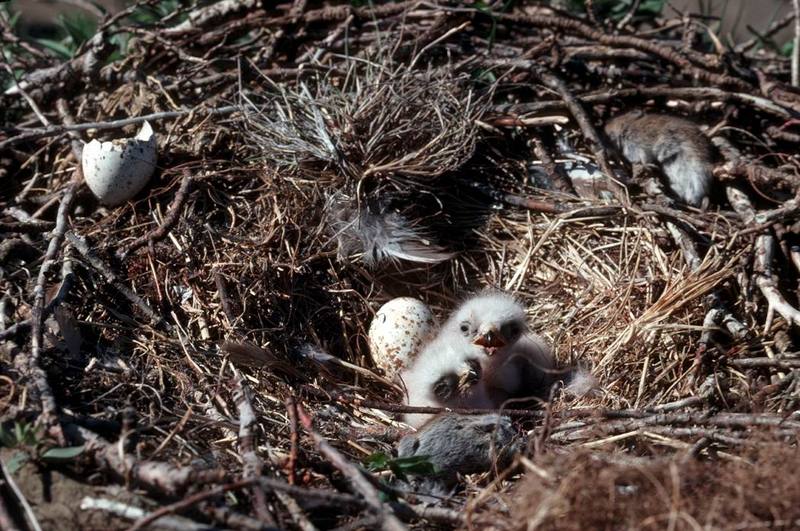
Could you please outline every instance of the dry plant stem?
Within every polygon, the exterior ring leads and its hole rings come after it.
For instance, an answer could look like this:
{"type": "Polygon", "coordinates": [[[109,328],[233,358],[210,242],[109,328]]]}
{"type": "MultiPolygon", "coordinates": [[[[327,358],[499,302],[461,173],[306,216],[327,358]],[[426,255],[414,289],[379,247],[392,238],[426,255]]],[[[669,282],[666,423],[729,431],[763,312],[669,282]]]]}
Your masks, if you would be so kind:
{"type": "Polygon", "coordinates": [[[686,413],[668,413],[653,415],[642,418],[613,420],[594,423],[589,423],[585,426],[570,426],[565,429],[560,426],[553,427],[553,433],[569,432],[565,438],[573,441],[585,438],[596,434],[598,430],[607,435],[622,433],[643,429],[653,426],[686,425],[691,424],[710,427],[747,429],[759,426],[765,427],[784,428],[790,430],[800,429],[800,420],[788,420],[783,416],[767,414],[721,413],[714,415],[707,412],[688,412],[686,413]]]}
{"type": "Polygon", "coordinates": [[[224,116],[232,114],[238,110],[240,106],[225,106],[211,109],[197,108],[175,111],[158,112],[143,116],[103,122],[94,122],[23,130],[20,134],[0,142],[0,151],[7,148],[23,142],[61,135],[66,133],[84,131],[93,129],[104,130],[119,129],[131,124],[140,124],[146,121],[152,121],[169,120],[185,116],[193,113],[199,116],[224,116]]]}
{"type": "Polygon", "coordinates": [[[5,94],[10,95],[19,94],[21,89],[30,89],[35,90],[36,94],[46,96],[58,89],[62,83],[74,83],[84,80],[88,80],[96,76],[104,62],[113,51],[113,47],[107,41],[105,32],[100,31],[82,46],[82,52],[70,60],[61,64],[36,70],[25,74],[24,79],[19,85],[7,90],[5,94]]]}
{"type": "MultiPolygon", "coordinates": [[[[531,25],[537,27],[550,29],[557,28],[569,32],[578,34],[588,39],[605,45],[623,47],[630,47],[656,56],[677,66],[687,73],[711,84],[735,87],[741,90],[748,91],[753,88],[741,79],[722,74],[718,74],[693,65],[691,61],[674,50],[657,44],[653,41],[626,35],[609,35],[578,20],[565,17],[542,15],[528,15],[516,12],[509,14],[497,13],[496,17],[500,20],[531,25]]],[[[697,62],[697,56],[691,57],[697,62]]]]}
{"type": "MultiPolygon", "coordinates": [[[[608,90],[583,94],[575,97],[583,104],[591,104],[608,102],[616,99],[631,98],[653,98],[660,97],[669,99],[704,100],[739,103],[745,104],[775,116],[788,119],[797,116],[796,112],[773,101],[750,93],[733,92],[713,87],[639,87],[608,90]]],[[[493,109],[498,112],[535,113],[539,112],[556,111],[565,107],[563,102],[558,100],[498,105],[493,109]]]]}
{"type": "MultiPolygon", "coordinates": [[[[7,487],[11,492],[21,507],[26,521],[32,531],[42,531],[41,527],[32,508],[12,476],[5,463],[0,462],[0,470],[2,473],[2,477],[0,477],[0,484],[5,483],[7,487]]],[[[8,529],[18,529],[12,524],[13,520],[7,512],[7,508],[5,504],[2,496],[0,496],[0,507],[5,515],[2,519],[8,519],[8,529]]],[[[7,529],[4,522],[0,522],[4,524],[0,529],[7,529]]]]}
{"type": "MultiPolygon", "coordinates": [[[[243,464],[243,480],[261,477],[263,467],[263,463],[256,453],[256,449],[254,428],[256,424],[256,416],[252,406],[249,388],[245,383],[239,370],[233,368],[234,380],[233,398],[239,413],[239,451],[243,464]]],[[[275,520],[267,506],[266,496],[261,486],[256,486],[252,491],[256,513],[259,519],[272,526],[276,525],[275,520]]]]}
{"type": "Polygon", "coordinates": [[[47,380],[47,376],[40,364],[43,336],[45,286],[48,273],[55,263],[56,258],[68,229],[68,219],[73,199],[82,179],[82,172],[78,166],[72,181],[68,186],[62,196],[56,218],[56,226],[52,234],[38,274],[37,280],[33,291],[34,299],[31,310],[31,350],[28,358],[23,358],[22,364],[28,377],[36,389],[31,389],[33,396],[37,396],[41,402],[42,416],[40,420],[48,428],[52,428],[59,443],[63,444],[64,438],[57,416],[57,403],[47,380]]]}
{"type": "Polygon", "coordinates": [[[761,358],[741,358],[729,360],[730,365],[742,368],[754,368],[758,367],[773,368],[784,370],[789,370],[800,369],[800,359],[791,359],[759,357],[761,358]]]}
{"type": "Polygon", "coordinates": [[[624,29],[627,24],[631,21],[639,8],[641,0],[634,0],[631,5],[628,11],[620,20],[617,24],[616,29],[620,30],[624,29]]]}
{"type": "MultiPolygon", "coordinates": [[[[150,514],[143,509],[115,501],[101,498],[84,497],[81,501],[80,506],[81,511],[92,510],[104,511],[115,515],[122,518],[135,520],[145,518],[150,514]]],[[[164,516],[159,518],[158,527],[178,531],[204,531],[208,530],[209,526],[195,522],[183,517],[169,516],[164,516]]]]}
{"type": "Polygon", "coordinates": [[[118,291],[128,300],[142,311],[152,324],[163,327],[168,330],[172,330],[172,326],[153,310],[147,302],[118,280],[117,275],[98,257],[93,252],[84,238],[76,233],[68,232],[66,236],[75,248],[89,263],[94,268],[118,291]]]}
{"type": "Polygon", "coordinates": [[[241,489],[253,484],[253,480],[247,479],[223,485],[221,485],[205,491],[194,494],[174,503],[162,506],[159,509],[136,521],[127,531],[139,531],[149,526],[162,517],[185,510],[192,506],[210,498],[219,496],[229,491],[241,489]]]}
{"type": "Polygon", "coordinates": [[[326,441],[319,433],[314,430],[311,419],[299,404],[297,407],[299,420],[319,451],[338,469],[347,477],[356,491],[363,496],[368,506],[376,512],[380,519],[380,528],[386,531],[402,531],[406,528],[387,506],[380,500],[378,492],[364,476],[359,468],[351,463],[337,450],[326,441]]]}
{"type": "Polygon", "coordinates": [[[317,529],[304,513],[302,509],[294,498],[282,491],[275,491],[274,494],[286,508],[294,522],[301,531],[317,531],[317,529]]]}
{"type": "Polygon", "coordinates": [[[124,260],[132,252],[145,245],[150,245],[164,238],[178,221],[180,214],[189,192],[192,180],[192,176],[189,170],[183,170],[183,177],[179,188],[171,204],[162,224],[157,228],[148,234],[139,238],[126,247],[119,255],[120,260],[124,260]]]}
{"type": "Polygon", "coordinates": [[[275,528],[265,526],[262,522],[249,516],[236,512],[225,506],[213,505],[210,503],[202,503],[199,508],[200,511],[216,522],[228,529],[232,529],[254,531],[275,531],[275,528]]]}
{"type": "MultiPolygon", "coordinates": [[[[61,275],[62,281],[58,291],[45,308],[41,319],[46,320],[64,300],[74,284],[74,275],[72,267],[72,261],[68,256],[71,247],[65,247],[64,258],[61,275]]],[[[0,342],[17,334],[28,330],[31,326],[31,318],[18,322],[0,332],[0,342]]]]}
{"type": "Polygon", "coordinates": [[[201,484],[224,482],[228,475],[223,469],[195,469],[191,467],[180,467],[164,462],[138,460],[133,456],[121,452],[118,444],[111,444],[96,434],[80,426],[73,424],[65,424],[64,430],[75,443],[85,445],[85,455],[91,457],[99,468],[107,471],[124,481],[130,481],[160,495],[178,496],[191,487],[201,484]]]}
{"type": "Polygon", "coordinates": [[[294,395],[290,395],[285,402],[289,420],[290,434],[290,452],[288,461],[286,465],[288,481],[292,485],[296,484],[296,472],[299,444],[298,422],[297,403],[294,395]]]}
{"type": "Polygon", "coordinates": [[[772,269],[772,265],[774,257],[776,244],[774,236],[765,234],[757,237],[755,245],[754,270],[756,274],[756,283],[767,301],[770,308],[777,311],[789,324],[800,325],[800,312],[785,299],[778,289],[778,280],[772,269]]]}
{"type": "Polygon", "coordinates": [[[770,38],[778,32],[785,28],[794,21],[796,13],[792,12],[780,19],[772,22],[765,32],[759,34],[755,37],[736,45],[735,49],[737,53],[742,53],[747,52],[765,40],[770,38]]]}
{"type": "Polygon", "coordinates": [[[466,522],[466,517],[461,511],[440,507],[432,506],[429,504],[417,504],[399,503],[395,502],[390,504],[397,514],[402,517],[404,521],[412,521],[420,519],[457,526],[463,526],[466,522]]]}
{"type": "MultiPolygon", "coordinates": [[[[740,340],[746,339],[749,333],[748,329],[729,311],[723,307],[720,293],[716,289],[708,298],[713,306],[707,313],[703,324],[704,330],[701,336],[700,345],[707,346],[710,342],[712,327],[722,324],[735,339],[740,340]]],[[[687,265],[691,271],[696,271],[700,268],[702,261],[697,250],[695,243],[687,233],[671,222],[667,222],[666,227],[682,251],[687,265]]],[[[698,369],[700,360],[698,357],[698,369]]]]}
{"type": "Polygon", "coordinates": [[[791,84],[796,87],[800,85],[800,0],[792,0],[794,15],[794,37],[791,61],[791,84]]]}

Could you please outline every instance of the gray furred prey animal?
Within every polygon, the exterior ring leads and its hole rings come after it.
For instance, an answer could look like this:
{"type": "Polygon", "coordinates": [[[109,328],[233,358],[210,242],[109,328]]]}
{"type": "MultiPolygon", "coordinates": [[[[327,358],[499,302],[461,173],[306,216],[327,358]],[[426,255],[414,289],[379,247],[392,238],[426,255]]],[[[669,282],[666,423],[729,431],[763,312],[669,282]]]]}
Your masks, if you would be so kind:
{"type": "Polygon", "coordinates": [[[500,471],[509,465],[513,457],[522,447],[522,438],[517,436],[508,417],[492,414],[474,416],[443,413],[432,418],[416,432],[405,436],[398,443],[397,453],[400,458],[423,456],[435,467],[435,473],[430,476],[411,477],[411,485],[417,492],[447,496],[447,488],[452,487],[457,481],[458,475],[480,473],[488,471],[495,467],[500,471]]]}
{"type": "Polygon", "coordinates": [[[631,164],[657,165],[664,174],[673,193],[684,202],[699,207],[711,188],[714,151],[710,141],[693,122],[678,117],[633,111],[614,118],[605,125],[605,133],[631,164]]]}
{"type": "MultiPolygon", "coordinates": [[[[480,347],[459,340],[459,338],[442,330],[419,354],[412,364],[400,375],[407,391],[407,404],[413,406],[432,407],[493,408],[493,402],[489,399],[482,376],[481,358],[483,353],[480,347]]],[[[406,414],[404,418],[405,422],[415,427],[419,427],[430,418],[431,414],[406,414]]]]}
{"type": "Polygon", "coordinates": [[[484,354],[480,357],[487,394],[497,408],[508,398],[536,397],[542,399],[548,398],[549,390],[557,378],[555,362],[550,350],[541,338],[529,333],[524,309],[518,301],[508,294],[497,291],[486,291],[465,301],[452,315],[443,326],[443,332],[458,337],[464,343],[480,347],[484,354]]]}

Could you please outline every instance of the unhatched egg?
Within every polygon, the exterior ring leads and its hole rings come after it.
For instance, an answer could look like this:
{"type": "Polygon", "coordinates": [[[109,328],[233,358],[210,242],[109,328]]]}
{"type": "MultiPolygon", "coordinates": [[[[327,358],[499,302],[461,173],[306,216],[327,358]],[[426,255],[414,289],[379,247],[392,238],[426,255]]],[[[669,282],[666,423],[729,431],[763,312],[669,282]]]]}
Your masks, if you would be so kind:
{"type": "Polygon", "coordinates": [[[375,364],[383,370],[389,378],[393,378],[400,371],[409,366],[426,341],[431,337],[435,327],[435,321],[432,313],[426,304],[419,300],[408,297],[394,298],[382,306],[376,314],[369,328],[369,338],[371,353],[375,364]]]}

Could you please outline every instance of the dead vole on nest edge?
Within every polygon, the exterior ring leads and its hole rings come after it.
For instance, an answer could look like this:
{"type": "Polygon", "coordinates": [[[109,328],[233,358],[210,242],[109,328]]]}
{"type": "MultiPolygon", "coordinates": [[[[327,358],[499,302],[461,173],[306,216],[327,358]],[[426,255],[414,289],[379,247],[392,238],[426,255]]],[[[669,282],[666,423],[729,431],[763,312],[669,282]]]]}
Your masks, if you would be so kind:
{"type": "Polygon", "coordinates": [[[445,413],[438,415],[420,427],[418,432],[403,437],[398,444],[398,456],[402,458],[424,456],[433,464],[436,470],[435,475],[412,478],[411,484],[414,489],[424,494],[435,494],[446,495],[447,489],[455,485],[459,475],[486,472],[495,467],[500,471],[510,464],[514,454],[522,448],[522,439],[517,437],[509,418],[496,414],[474,416],[445,413]]]}
{"type": "Polygon", "coordinates": [[[684,202],[699,207],[711,189],[714,151],[711,143],[696,124],[688,120],[672,116],[655,114],[647,114],[641,111],[633,111],[611,119],[605,127],[606,134],[631,164],[658,165],[664,174],[673,193],[684,202]]]}

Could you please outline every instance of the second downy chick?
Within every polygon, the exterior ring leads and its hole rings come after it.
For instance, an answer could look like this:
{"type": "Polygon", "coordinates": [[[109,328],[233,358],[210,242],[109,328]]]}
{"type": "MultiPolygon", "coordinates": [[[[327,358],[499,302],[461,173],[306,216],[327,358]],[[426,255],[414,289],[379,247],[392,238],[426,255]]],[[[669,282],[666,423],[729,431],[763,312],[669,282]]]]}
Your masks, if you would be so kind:
{"type": "MultiPolygon", "coordinates": [[[[400,376],[406,388],[408,405],[427,407],[453,407],[478,409],[491,408],[495,405],[489,398],[483,378],[483,370],[481,364],[482,351],[479,347],[469,344],[443,330],[422,350],[414,361],[400,376]]],[[[404,418],[405,422],[418,428],[430,418],[431,414],[406,414],[404,418]]]]}
{"type": "Polygon", "coordinates": [[[556,365],[550,350],[541,338],[529,333],[524,309],[520,303],[510,295],[497,291],[486,291],[465,301],[453,314],[443,326],[443,330],[465,343],[482,348],[481,365],[487,392],[495,407],[499,407],[506,400],[510,398],[533,397],[544,399],[548,397],[550,388],[557,379],[556,365]]]}
{"type": "Polygon", "coordinates": [[[652,164],[660,167],[673,193],[684,202],[699,207],[711,188],[714,153],[712,144],[695,123],[678,117],[656,114],[648,114],[641,111],[633,111],[611,119],[605,126],[605,133],[631,164],[652,164]]]}

